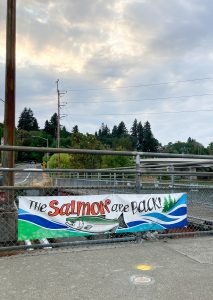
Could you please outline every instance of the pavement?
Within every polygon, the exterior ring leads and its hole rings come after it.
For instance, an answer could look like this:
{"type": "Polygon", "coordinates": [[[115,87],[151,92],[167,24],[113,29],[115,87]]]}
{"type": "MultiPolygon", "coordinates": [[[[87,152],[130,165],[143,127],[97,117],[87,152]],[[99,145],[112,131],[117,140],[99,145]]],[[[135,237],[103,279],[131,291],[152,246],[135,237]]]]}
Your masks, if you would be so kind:
{"type": "Polygon", "coordinates": [[[0,299],[5,300],[15,299],[26,300],[37,299],[41,300],[90,299],[96,300],[129,299],[158,299],[165,300],[169,299],[206,300],[212,299],[213,291],[213,237],[172,239],[157,241],[145,241],[140,244],[130,243],[107,245],[96,245],[78,248],[57,249],[26,251],[22,254],[0,258],[0,299]]]}
{"type": "Polygon", "coordinates": [[[191,216],[195,218],[202,219],[206,221],[213,222],[213,205],[209,205],[203,206],[205,205],[199,205],[193,204],[192,206],[188,205],[187,210],[188,216],[191,216]]]}

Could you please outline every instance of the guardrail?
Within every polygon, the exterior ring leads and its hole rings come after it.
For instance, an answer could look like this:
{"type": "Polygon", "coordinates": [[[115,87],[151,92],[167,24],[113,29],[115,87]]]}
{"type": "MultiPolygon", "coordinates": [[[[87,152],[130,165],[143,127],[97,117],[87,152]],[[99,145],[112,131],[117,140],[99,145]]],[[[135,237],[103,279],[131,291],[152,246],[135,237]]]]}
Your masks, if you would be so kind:
{"type": "MultiPolygon", "coordinates": [[[[49,153],[89,154],[98,155],[122,155],[133,156],[135,159],[135,167],[115,169],[60,169],[24,168],[10,168],[0,167],[0,173],[26,173],[29,179],[14,186],[0,186],[0,249],[8,246],[12,248],[11,246],[25,248],[37,248],[50,246],[46,240],[40,247],[40,241],[22,244],[17,241],[17,218],[18,196],[23,195],[33,196],[36,195],[61,195],[86,194],[133,193],[141,194],[187,192],[188,196],[189,224],[188,228],[184,230],[168,231],[157,233],[158,237],[166,236],[193,235],[207,233],[212,233],[213,199],[213,172],[207,171],[203,168],[204,171],[179,171],[169,169],[165,170],[157,170],[141,167],[141,156],[145,162],[145,157],[191,158],[200,161],[206,159],[210,165],[213,160],[213,156],[201,155],[190,155],[162,153],[150,153],[126,151],[112,151],[102,150],[43,148],[31,147],[8,146],[0,146],[0,151],[31,151],[49,153]],[[205,177],[209,179],[202,179],[205,177]]],[[[138,240],[134,237],[122,236],[120,241],[129,240],[138,240]]],[[[60,244],[67,245],[71,243],[58,240],[52,244],[60,244]]],[[[115,236],[109,236],[109,242],[116,240],[115,236]]],[[[88,241],[82,241],[83,244],[88,241]]],[[[201,165],[205,165],[203,161],[201,165]]]]}

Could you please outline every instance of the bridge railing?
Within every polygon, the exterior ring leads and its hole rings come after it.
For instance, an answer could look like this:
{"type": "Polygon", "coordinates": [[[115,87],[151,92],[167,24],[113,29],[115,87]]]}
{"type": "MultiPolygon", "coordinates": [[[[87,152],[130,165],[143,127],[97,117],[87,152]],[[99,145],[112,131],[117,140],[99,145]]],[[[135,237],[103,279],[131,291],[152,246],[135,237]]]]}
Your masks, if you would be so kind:
{"type": "MultiPolygon", "coordinates": [[[[63,245],[78,242],[68,239],[62,239],[42,241],[27,241],[21,242],[17,240],[17,227],[19,200],[19,196],[45,196],[74,195],[115,194],[154,194],[187,193],[188,200],[187,204],[188,208],[188,224],[187,228],[168,230],[153,232],[148,235],[146,233],[117,235],[122,240],[137,240],[139,236],[145,238],[153,238],[171,236],[193,236],[199,234],[213,233],[213,174],[211,166],[213,165],[213,156],[201,155],[183,155],[163,153],[153,153],[118,151],[92,150],[82,149],[65,149],[7,146],[0,146],[0,151],[29,151],[55,153],[86,154],[99,155],[123,155],[132,156],[135,160],[135,166],[126,168],[96,169],[42,169],[40,165],[21,168],[20,164],[17,168],[0,167],[0,172],[3,176],[9,172],[13,173],[15,178],[15,186],[5,186],[4,181],[0,187],[0,249],[8,249],[15,245],[16,249],[33,247],[38,248],[50,243],[54,248],[54,244],[59,245],[63,245]],[[206,167],[204,164],[193,169],[195,171],[188,171],[187,167],[177,170],[173,168],[165,168],[158,170],[147,167],[141,166],[141,158],[144,162],[146,157],[185,158],[209,161],[206,167]],[[17,179],[16,174],[23,174],[17,179]]],[[[113,242],[118,239],[116,235],[106,235],[102,236],[93,236],[93,242],[105,240],[109,242],[113,242]]],[[[81,238],[80,243],[89,241],[85,238],[81,238]]]]}

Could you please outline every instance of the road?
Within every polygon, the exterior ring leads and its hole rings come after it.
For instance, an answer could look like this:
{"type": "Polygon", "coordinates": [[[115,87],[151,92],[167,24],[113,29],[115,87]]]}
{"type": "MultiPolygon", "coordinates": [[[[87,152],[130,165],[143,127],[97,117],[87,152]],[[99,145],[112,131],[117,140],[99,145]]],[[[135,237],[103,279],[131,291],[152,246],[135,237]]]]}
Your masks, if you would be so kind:
{"type": "Polygon", "coordinates": [[[32,251],[27,254],[0,258],[0,288],[1,298],[5,300],[32,300],[36,299],[45,300],[82,300],[86,299],[99,300],[111,300],[115,299],[126,300],[142,299],[147,300],[186,300],[212,300],[213,288],[212,282],[213,274],[213,237],[200,238],[180,239],[164,241],[145,242],[141,244],[134,244],[126,243],[121,245],[101,246],[92,246],[84,248],[32,251]]]}
{"type": "MultiPolygon", "coordinates": [[[[17,172],[15,174],[15,184],[18,185],[26,185],[33,184],[31,183],[38,181],[36,182],[41,182],[42,178],[42,174],[39,172],[32,172],[28,171],[30,172],[17,172]]],[[[33,169],[39,168],[41,167],[40,164],[23,163],[21,164],[16,164],[16,168],[23,169],[33,169]]]]}

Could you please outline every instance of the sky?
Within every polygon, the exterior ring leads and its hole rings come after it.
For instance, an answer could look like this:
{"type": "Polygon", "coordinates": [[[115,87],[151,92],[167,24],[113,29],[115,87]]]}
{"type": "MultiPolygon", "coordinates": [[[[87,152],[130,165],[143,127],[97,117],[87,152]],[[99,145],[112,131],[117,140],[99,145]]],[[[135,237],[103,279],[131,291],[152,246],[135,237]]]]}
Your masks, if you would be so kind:
{"type": "MultiPolygon", "coordinates": [[[[129,131],[135,118],[143,124],[149,120],[154,136],[164,145],[170,142],[185,141],[190,137],[207,146],[213,141],[213,35],[212,0],[47,0],[17,0],[16,65],[16,125],[24,107],[31,108],[41,129],[57,110],[57,97],[56,80],[59,79],[59,90],[66,93],[61,96],[61,124],[71,131],[74,125],[78,125],[81,132],[95,133],[104,122],[110,129],[124,120],[129,131]]],[[[4,100],[5,73],[6,13],[6,0],[0,2],[0,98],[4,100]]],[[[4,118],[4,103],[0,100],[0,123],[4,118]]]]}

